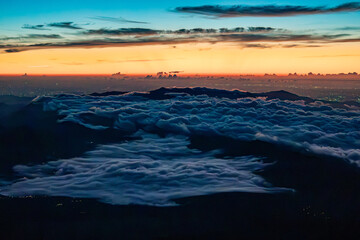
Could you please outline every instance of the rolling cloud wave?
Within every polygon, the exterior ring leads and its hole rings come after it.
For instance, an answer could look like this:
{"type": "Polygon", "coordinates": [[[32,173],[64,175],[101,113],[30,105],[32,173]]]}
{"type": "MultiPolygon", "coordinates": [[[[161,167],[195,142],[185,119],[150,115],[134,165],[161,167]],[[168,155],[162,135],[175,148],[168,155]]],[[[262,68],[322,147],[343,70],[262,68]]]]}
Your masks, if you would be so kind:
{"type": "Polygon", "coordinates": [[[83,157],[56,161],[41,165],[31,166],[17,165],[14,169],[18,174],[29,179],[24,181],[19,181],[1,190],[1,194],[14,196],[33,195],[62,196],[88,198],[94,198],[110,204],[137,204],[163,206],[174,205],[173,199],[191,196],[208,194],[227,191],[266,192],[281,191],[285,189],[268,187],[262,178],[251,173],[265,166],[258,158],[250,156],[241,157],[229,160],[216,158],[213,153],[202,153],[196,150],[191,150],[187,148],[188,143],[184,136],[170,136],[166,138],[160,138],[154,135],[142,135],[143,139],[126,143],[99,146],[96,150],[89,152],[83,157]]]}

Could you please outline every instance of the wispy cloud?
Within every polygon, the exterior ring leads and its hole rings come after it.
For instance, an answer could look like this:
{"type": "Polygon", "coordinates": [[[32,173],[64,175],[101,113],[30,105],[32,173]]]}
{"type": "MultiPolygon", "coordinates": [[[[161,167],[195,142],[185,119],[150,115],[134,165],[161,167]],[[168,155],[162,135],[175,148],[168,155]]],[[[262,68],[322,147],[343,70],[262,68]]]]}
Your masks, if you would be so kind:
{"type": "Polygon", "coordinates": [[[102,29],[88,30],[87,30],[81,33],[81,34],[86,35],[112,35],[116,36],[123,35],[152,35],[160,33],[158,32],[160,31],[146,28],[126,28],[112,29],[100,28],[102,29]]]}
{"type": "Polygon", "coordinates": [[[33,25],[25,24],[21,27],[24,29],[37,30],[49,30],[51,29],[45,27],[47,26],[42,24],[37,25],[33,25]]]}
{"type": "MultiPolygon", "coordinates": [[[[98,29],[78,31],[76,40],[72,39],[65,39],[62,41],[52,41],[32,44],[27,42],[16,44],[9,44],[0,46],[6,52],[17,52],[29,50],[53,48],[89,48],[112,47],[143,46],[146,45],[175,45],[187,43],[208,43],[212,44],[219,43],[226,43],[235,44],[244,48],[261,48],[282,47],[286,48],[305,47],[318,47],[334,43],[360,42],[360,38],[350,34],[311,34],[295,33],[287,30],[268,27],[255,27],[243,28],[242,27],[230,29],[226,28],[214,29],[206,29],[200,28],[172,30],[159,30],[143,28],[98,29]]],[[[31,36],[36,38],[36,35],[31,36]]]]}
{"type": "Polygon", "coordinates": [[[270,27],[249,27],[248,30],[250,32],[269,32],[274,31],[277,29],[270,27]]]}
{"type": "Polygon", "coordinates": [[[50,23],[45,26],[59,28],[71,29],[75,30],[82,29],[82,28],[72,22],[57,22],[53,23],[50,23]]]}
{"type": "Polygon", "coordinates": [[[356,31],[360,30],[360,26],[345,26],[347,27],[335,28],[335,30],[344,31],[356,31]]]}
{"type": "Polygon", "coordinates": [[[271,48],[272,46],[268,44],[264,44],[257,43],[253,44],[244,44],[243,47],[246,48],[258,48],[262,49],[271,48]]]}
{"type": "Polygon", "coordinates": [[[62,37],[61,35],[55,34],[27,34],[29,35],[25,35],[14,37],[6,37],[0,38],[0,40],[6,41],[9,40],[15,40],[32,39],[61,39],[62,37]]]}
{"type": "Polygon", "coordinates": [[[212,5],[194,6],[176,7],[173,11],[177,12],[195,14],[202,15],[219,18],[230,17],[278,17],[291,16],[302,15],[321,14],[325,14],[343,12],[351,12],[360,11],[360,2],[351,2],[343,4],[334,7],[322,6],[313,7],[309,6],[289,5],[260,5],[256,6],[246,5],[212,5]]]}
{"type": "Polygon", "coordinates": [[[178,35],[199,34],[205,34],[228,33],[232,33],[255,32],[264,32],[283,31],[282,29],[278,29],[270,27],[250,27],[246,28],[240,27],[235,28],[222,28],[218,29],[206,28],[181,29],[175,30],[160,30],[145,28],[127,28],[109,29],[105,28],[88,30],[78,33],[81,35],[103,35],[116,36],[133,35],[137,36],[141,35],[145,36],[145,35],[168,34],[178,35]]]}
{"type": "Polygon", "coordinates": [[[142,24],[149,24],[149,22],[138,21],[130,20],[120,17],[112,17],[102,16],[98,16],[96,17],[92,17],[91,19],[97,20],[110,22],[117,23],[125,23],[142,24]]]}
{"type": "Polygon", "coordinates": [[[7,53],[15,53],[20,52],[25,50],[19,49],[5,49],[7,50],[3,50],[7,53]]]}

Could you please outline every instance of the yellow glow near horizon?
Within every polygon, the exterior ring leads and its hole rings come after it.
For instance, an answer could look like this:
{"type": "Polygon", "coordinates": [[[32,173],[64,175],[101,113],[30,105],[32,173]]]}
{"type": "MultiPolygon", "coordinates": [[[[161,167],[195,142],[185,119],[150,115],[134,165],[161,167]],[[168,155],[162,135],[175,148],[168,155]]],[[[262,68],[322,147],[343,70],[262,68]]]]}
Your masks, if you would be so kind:
{"type": "Polygon", "coordinates": [[[98,48],[87,49],[81,48],[66,48],[33,50],[16,53],[0,54],[0,74],[20,74],[24,73],[33,74],[110,74],[116,72],[120,72],[128,74],[153,74],[159,71],[165,71],[180,70],[186,73],[215,74],[255,74],[272,73],[285,74],[291,72],[305,73],[309,72],[334,73],[360,71],[360,45],[347,43],[314,48],[269,48],[265,49],[251,48],[243,48],[239,46],[226,44],[183,44],[175,46],[149,46],[98,48]]]}

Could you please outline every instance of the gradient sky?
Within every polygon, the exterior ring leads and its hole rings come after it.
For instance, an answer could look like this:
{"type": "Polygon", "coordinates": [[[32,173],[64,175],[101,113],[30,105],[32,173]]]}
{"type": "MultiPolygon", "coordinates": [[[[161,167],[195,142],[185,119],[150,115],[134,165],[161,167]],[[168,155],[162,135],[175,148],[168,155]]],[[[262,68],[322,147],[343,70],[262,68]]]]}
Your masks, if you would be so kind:
{"type": "Polygon", "coordinates": [[[51,2],[43,0],[14,0],[6,2],[6,7],[0,8],[0,74],[20,74],[26,72],[30,74],[108,74],[116,72],[131,73],[147,73],[151,74],[161,71],[181,70],[187,73],[233,74],[262,73],[314,72],[331,73],[360,71],[360,3],[356,2],[319,0],[305,1],[195,1],[184,0],[162,1],[124,1],[64,0],[60,2],[51,2]],[[237,5],[236,12],[228,8],[237,5]],[[213,8],[201,7],[207,4],[213,8]]]}

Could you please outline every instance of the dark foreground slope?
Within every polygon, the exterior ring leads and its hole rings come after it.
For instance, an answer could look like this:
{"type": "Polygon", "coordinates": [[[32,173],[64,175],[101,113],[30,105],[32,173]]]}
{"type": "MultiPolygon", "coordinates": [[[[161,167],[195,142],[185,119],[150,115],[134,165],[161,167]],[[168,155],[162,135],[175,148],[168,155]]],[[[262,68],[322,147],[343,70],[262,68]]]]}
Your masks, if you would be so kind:
{"type": "Polygon", "coordinates": [[[177,207],[119,206],[106,205],[92,200],[67,199],[62,198],[8,199],[4,198],[0,200],[2,239],[359,239],[359,206],[348,206],[355,201],[346,201],[342,204],[336,201],[341,199],[326,198],[322,204],[317,201],[313,202],[308,196],[276,194],[225,193],[221,194],[183,199],[178,201],[181,205],[177,207]],[[334,210],[343,212],[339,215],[332,214],[334,210]]]}

